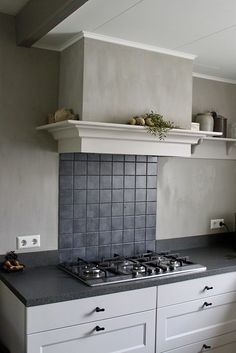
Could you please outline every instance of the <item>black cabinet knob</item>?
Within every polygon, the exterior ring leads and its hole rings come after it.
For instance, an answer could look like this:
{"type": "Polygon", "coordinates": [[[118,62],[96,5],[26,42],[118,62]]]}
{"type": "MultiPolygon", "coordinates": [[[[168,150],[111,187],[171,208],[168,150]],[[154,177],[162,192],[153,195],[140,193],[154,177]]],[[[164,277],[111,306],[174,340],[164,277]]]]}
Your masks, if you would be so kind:
{"type": "Polygon", "coordinates": [[[204,302],[203,307],[213,306],[212,305],[212,303],[204,302]]]}
{"type": "Polygon", "coordinates": [[[202,349],[211,349],[211,346],[204,344],[203,345],[202,349]]]}
{"type": "Polygon", "coordinates": [[[102,331],[106,330],[105,329],[104,327],[96,326],[95,329],[97,332],[102,331]]]}
{"type": "Polygon", "coordinates": [[[212,285],[211,287],[207,286],[205,286],[204,290],[212,290],[213,289],[212,285]]]}
{"type": "Polygon", "coordinates": [[[104,312],[106,310],[103,308],[96,307],[95,310],[97,312],[104,312]]]}

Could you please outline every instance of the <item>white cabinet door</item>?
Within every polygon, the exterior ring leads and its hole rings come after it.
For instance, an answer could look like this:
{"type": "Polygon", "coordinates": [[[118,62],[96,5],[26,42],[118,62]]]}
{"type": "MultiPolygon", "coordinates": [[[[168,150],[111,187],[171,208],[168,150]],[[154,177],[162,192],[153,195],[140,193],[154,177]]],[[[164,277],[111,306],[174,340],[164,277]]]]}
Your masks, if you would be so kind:
{"type": "Polygon", "coordinates": [[[202,353],[206,352],[213,353],[235,353],[236,351],[236,332],[234,332],[229,334],[210,339],[182,347],[168,351],[164,352],[165,353],[202,353]]]}
{"type": "Polygon", "coordinates": [[[232,292],[230,293],[224,294],[199,300],[192,301],[175,305],[164,307],[157,310],[157,353],[162,352],[206,339],[231,332],[236,330],[236,292],[232,292]]]}
{"type": "Polygon", "coordinates": [[[39,333],[31,334],[27,336],[27,353],[119,353],[154,353],[155,347],[155,310],[143,312],[106,320],[48,331],[39,333]],[[104,330],[96,331],[97,326],[104,330]]]}

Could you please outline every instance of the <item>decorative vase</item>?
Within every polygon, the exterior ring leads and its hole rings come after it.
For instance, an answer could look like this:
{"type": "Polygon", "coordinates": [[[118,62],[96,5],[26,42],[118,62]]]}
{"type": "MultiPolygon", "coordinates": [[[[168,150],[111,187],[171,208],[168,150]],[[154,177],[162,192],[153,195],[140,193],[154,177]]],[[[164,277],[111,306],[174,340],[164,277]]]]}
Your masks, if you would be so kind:
{"type": "Polygon", "coordinates": [[[196,122],[200,124],[200,130],[203,131],[213,131],[214,124],[214,120],[211,113],[210,112],[208,113],[203,113],[197,114],[196,118],[196,122]]]}

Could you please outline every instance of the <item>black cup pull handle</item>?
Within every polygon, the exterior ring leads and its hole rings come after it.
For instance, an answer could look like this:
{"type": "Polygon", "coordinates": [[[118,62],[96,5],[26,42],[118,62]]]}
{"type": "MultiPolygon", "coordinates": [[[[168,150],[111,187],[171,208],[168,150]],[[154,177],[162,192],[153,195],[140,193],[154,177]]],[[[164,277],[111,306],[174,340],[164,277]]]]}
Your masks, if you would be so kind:
{"type": "Polygon", "coordinates": [[[211,349],[211,346],[204,344],[203,345],[202,349],[211,349]]]}
{"type": "Polygon", "coordinates": [[[97,312],[104,312],[106,310],[103,308],[96,307],[95,310],[97,312]]]}
{"type": "Polygon", "coordinates": [[[102,331],[106,330],[105,329],[104,327],[96,326],[95,329],[97,332],[102,331]]]}
{"type": "Polygon", "coordinates": [[[207,286],[205,286],[204,290],[208,290],[206,291],[210,290],[214,290],[213,289],[212,285],[211,287],[207,286]]]}
{"type": "Polygon", "coordinates": [[[212,305],[212,303],[204,302],[203,307],[213,306],[212,305]]]}

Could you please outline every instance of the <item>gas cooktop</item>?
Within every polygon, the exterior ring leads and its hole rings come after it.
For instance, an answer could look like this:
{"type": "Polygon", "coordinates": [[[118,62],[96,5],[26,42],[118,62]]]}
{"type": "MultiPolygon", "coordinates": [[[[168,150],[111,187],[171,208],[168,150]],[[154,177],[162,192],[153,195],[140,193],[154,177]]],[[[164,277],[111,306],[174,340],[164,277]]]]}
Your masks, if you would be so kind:
{"type": "Polygon", "coordinates": [[[187,256],[181,256],[178,254],[172,254],[167,252],[163,253],[159,253],[148,251],[146,253],[134,256],[128,257],[119,256],[118,254],[114,254],[114,257],[100,261],[88,262],[79,258],[76,262],[68,263],[60,263],[59,268],[67,272],[85,283],[89,286],[97,286],[106,285],[114,283],[119,283],[127,281],[134,281],[167,276],[172,276],[183,275],[188,273],[205,271],[207,267],[191,262],[187,256]]]}

